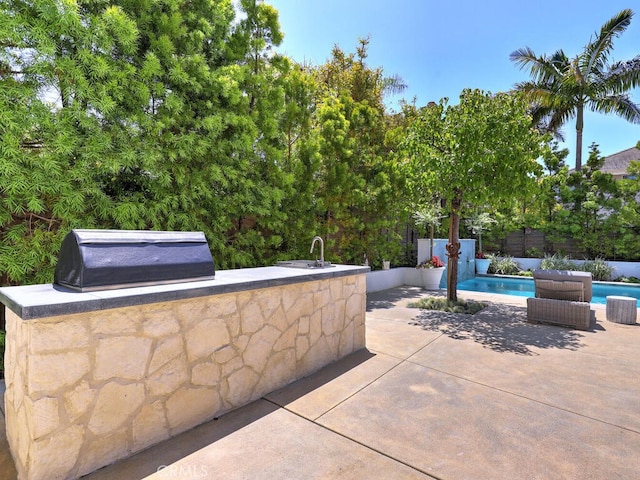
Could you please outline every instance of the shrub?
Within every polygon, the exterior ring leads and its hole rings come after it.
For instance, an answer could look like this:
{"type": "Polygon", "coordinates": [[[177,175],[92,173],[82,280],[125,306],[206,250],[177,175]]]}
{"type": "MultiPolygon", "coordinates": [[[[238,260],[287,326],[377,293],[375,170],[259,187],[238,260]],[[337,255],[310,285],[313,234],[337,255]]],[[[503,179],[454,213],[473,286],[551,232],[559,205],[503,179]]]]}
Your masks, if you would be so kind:
{"type": "Polygon", "coordinates": [[[538,258],[543,257],[543,252],[537,248],[536,247],[532,247],[528,249],[527,249],[525,253],[525,257],[532,258],[538,258]]]}
{"type": "Polygon", "coordinates": [[[489,272],[496,274],[507,275],[517,275],[520,271],[520,265],[516,262],[512,256],[508,256],[500,257],[494,254],[491,258],[491,263],[489,268],[489,272]]]}
{"type": "Polygon", "coordinates": [[[552,255],[545,254],[545,257],[541,260],[540,269],[547,270],[578,270],[576,263],[569,257],[555,253],[552,255]]]}
{"type": "Polygon", "coordinates": [[[578,265],[568,257],[557,254],[551,256],[547,256],[541,261],[540,268],[546,270],[563,270],[584,271],[592,273],[593,280],[600,281],[607,281],[611,279],[614,268],[608,264],[603,258],[597,258],[594,260],[585,260],[582,264],[578,265]]]}
{"type": "Polygon", "coordinates": [[[487,306],[488,304],[482,302],[459,300],[454,302],[442,297],[426,297],[407,305],[411,308],[417,308],[454,313],[460,313],[473,315],[487,306]]]}
{"type": "Polygon", "coordinates": [[[591,272],[592,276],[594,280],[602,281],[606,281],[610,280],[613,272],[614,268],[607,263],[604,259],[600,258],[596,258],[595,260],[585,260],[579,269],[583,271],[591,272]]]}
{"type": "Polygon", "coordinates": [[[640,283],[640,279],[634,276],[627,277],[625,276],[621,276],[617,278],[616,277],[615,281],[627,283],[640,283]]]}

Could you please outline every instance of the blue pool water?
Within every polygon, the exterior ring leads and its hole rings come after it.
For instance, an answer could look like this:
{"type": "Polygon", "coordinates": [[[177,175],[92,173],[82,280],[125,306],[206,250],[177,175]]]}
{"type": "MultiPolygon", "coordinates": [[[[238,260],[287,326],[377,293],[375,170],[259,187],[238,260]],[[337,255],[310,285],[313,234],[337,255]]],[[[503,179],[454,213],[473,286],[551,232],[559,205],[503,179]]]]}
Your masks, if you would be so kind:
{"type": "MultiPolygon", "coordinates": [[[[467,290],[471,291],[513,295],[525,297],[534,297],[534,281],[530,278],[496,277],[475,277],[458,283],[458,290],[467,290]]],[[[638,299],[638,308],[640,308],[640,285],[616,284],[597,282],[593,282],[593,297],[590,303],[599,304],[606,304],[606,296],[615,295],[632,297],[638,299]]]]}

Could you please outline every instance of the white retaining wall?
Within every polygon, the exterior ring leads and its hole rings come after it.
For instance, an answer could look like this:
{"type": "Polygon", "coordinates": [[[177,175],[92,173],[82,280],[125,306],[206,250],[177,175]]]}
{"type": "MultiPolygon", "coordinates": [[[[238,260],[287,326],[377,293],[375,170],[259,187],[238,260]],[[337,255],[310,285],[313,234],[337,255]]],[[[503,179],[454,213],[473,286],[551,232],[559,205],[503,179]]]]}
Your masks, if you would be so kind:
{"type": "MultiPolygon", "coordinates": [[[[614,268],[612,279],[622,276],[634,276],[640,278],[640,262],[607,261],[606,263],[614,268]]],[[[539,268],[541,259],[533,258],[525,258],[515,257],[514,259],[519,265],[522,270],[534,269],[539,268]]],[[[576,264],[580,265],[584,260],[573,260],[576,264]]]]}
{"type": "MultiPolygon", "coordinates": [[[[422,281],[419,270],[412,267],[399,267],[385,270],[372,271],[366,274],[366,289],[367,293],[371,293],[386,290],[404,285],[413,286],[422,286],[422,281]]],[[[623,262],[609,261],[608,264],[614,267],[614,271],[612,277],[614,279],[620,276],[634,276],[640,278],[640,262],[623,262]]],[[[514,258],[523,270],[538,268],[541,260],[533,258],[514,258]]],[[[579,264],[582,261],[575,261],[579,264]]]]}
{"type": "Polygon", "coordinates": [[[423,286],[423,282],[419,270],[411,267],[400,267],[387,270],[372,271],[366,274],[366,292],[371,293],[386,290],[404,285],[415,286],[423,286]]]}

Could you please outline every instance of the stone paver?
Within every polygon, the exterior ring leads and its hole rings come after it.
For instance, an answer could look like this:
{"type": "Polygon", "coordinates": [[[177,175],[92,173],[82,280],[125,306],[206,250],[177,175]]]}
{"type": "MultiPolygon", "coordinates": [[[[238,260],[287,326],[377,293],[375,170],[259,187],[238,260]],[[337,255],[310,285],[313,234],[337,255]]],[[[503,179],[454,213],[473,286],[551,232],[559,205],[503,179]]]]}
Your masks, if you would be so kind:
{"type": "Polygon", "coordinates": [[[420,311],[407,308],[408,302],[427,294],[419,288],[406,287],[368,295],[367,322],[367,349],[356,353],[314,375],[272,393],[262,399],[84,478],[89,480],[152,479],[236,478],[267,479],[366,478],[509,479],[513,478],[579,480],[612,478],[629,479],[640,478],[640,373],[640,325],[619,325],[606,322],[603,308],[593,306],[594,319],[588,332],[552,326],[527,324],[524,298],[459,292],[459,297],[488,300],[492,305],[473,317],[420,311]]]}

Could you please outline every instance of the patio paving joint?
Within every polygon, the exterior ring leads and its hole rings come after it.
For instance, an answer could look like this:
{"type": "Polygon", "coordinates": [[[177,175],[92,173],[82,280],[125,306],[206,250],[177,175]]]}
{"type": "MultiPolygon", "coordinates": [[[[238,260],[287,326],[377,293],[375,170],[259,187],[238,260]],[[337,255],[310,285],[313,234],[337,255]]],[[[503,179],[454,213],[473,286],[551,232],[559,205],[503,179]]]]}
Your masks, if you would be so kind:
{"type": "MultiPolygon", "coordinates": [[[[304,416],[300,414],[263,397],[262,400],[270,403],[277,407],[282,409],[294,415],[303,420],[313,424],[329,432],[339,436],[349,441],[359,445],[375,453],[405,466],[434,480],[446,480],[442,477],[436,476],[393,456],[381,450],[375,448],[343,433],[304,416]]],[[[337,407],[336,405],[323,414],[318,419],[337,407]]],[[[388,371],[390,372],[397,367],[397,365],[388,371]]]]}
{"type": "MultiPolygon", "coordinates": [[[[269,395],[262,397],[262,399],[269,402],[290,412],[307,419],[315,423],[318,420],[358,394],[374,383],[378,381],[383,377],[391,372],[407,361],[406,359],[385,354],[387,356],[401,361],[381,373],[358,389],[354,391],[320,414],[314,417],[306,417],[293,409],[288,408],[288,402],[279,402],[269,397],[269,395]]],[[[288,388],[291,384],[282,388],[284,389],[288,388]]]]}
{"type": "Polygon", "coordinates": [[[404,362],[401,362],[398,366],[405,362],[419,367],[424,368],[464,381],[502,393],[539,404],[548,407],[584,418],[617,428],[625,430],[635,434],[640,434],[640,430],[637,430],[610,422],[565,408],[545,402],[523,395],[480,382],[472,380],[469,378],[458,375],[442,370],[424,365],[418,362],[408,359],[404,362]]]}
{"type": "MultiPolygon", "coordinates": [[[[329,413],[336,408],[353,397],[361,392],[374,383],[378,381],[383,377],[388,374],[401,365],[406,362],[406,358],[379,375],[375,378],[367,383],[356,391],[349,395],[327,410],[313,420],[314,422],[318,420],[325,415],[329,413]]],[[[397,358],[396,356],[392,358],[397,358]]]]}

